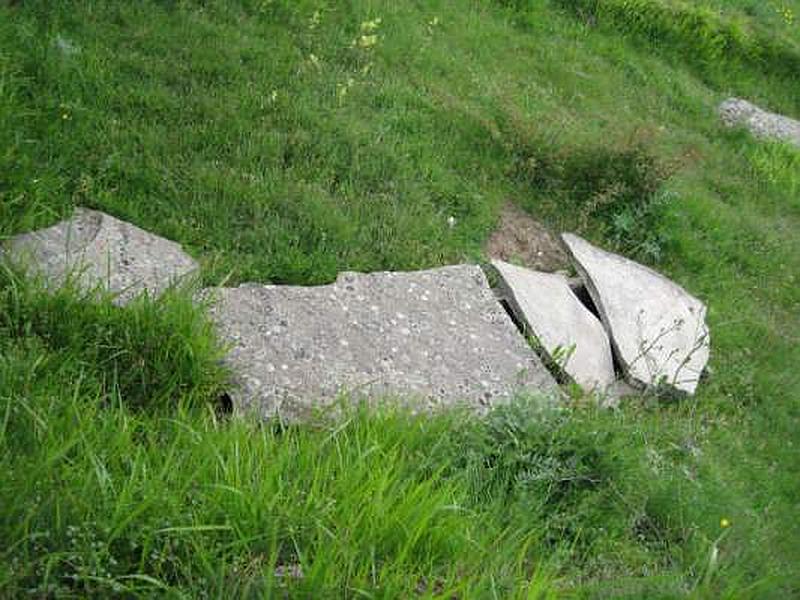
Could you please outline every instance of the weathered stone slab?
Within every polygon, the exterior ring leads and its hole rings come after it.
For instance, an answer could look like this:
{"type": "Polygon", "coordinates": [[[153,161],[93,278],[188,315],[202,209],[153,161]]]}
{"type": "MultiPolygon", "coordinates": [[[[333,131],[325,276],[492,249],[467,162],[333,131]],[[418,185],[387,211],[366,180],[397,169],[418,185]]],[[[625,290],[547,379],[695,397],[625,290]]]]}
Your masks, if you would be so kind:
{"type": "Polygon", "coordinates": [[[8,242],[7,256],[13,261],[23,263],[42,276],[52,285],[62,285],[68,275],[74,276],[77,284],[85,290],[100,288],[116,293],[115,303],[123,304],[145,291],[152,295],[158,295],[179,278],[187,276],[198,268],[197,263],[181,249],[180,245],[145,231],[101,212],[85,209],[76,209],[73,217],[48,228],[17,236],[8,242]]]}
{"type": "Polygon", "coordinates": [[[516,392],[526,389],[556,392],[554,380],[497,302],[479,266],[459,265],[426,271],[406,273],[341,274],[334,284],[316,287],[249,285],[205,291],[212,299],[210,314],[218,325],[222,338],[232,346],[226,360],[239,379],[232,395],[235,410],[291,420],[301,419],[316,407],[330,406],[342,394],[355,401],[392,397],[426,410],[463,404],[480,410],[509,400],[516,392]]]}
{"type": "Polygon", "coordinates": [[[599,312],[621,365],[630,383],[642,386],[652,386],[667,384],[690,394],[694,393],[709,356],[710,336],[705,322],[706,308],[704,304],[673,282],[652,270],[626,258],[601,250],[576,235],[563,234],[562,238],[576,265],[599,312]]]}
{"type": "Polygon", "coordinates": [[[787,117],[766,111],[742,99],[732,98],[723,102],[718,110],[724,123],[729,126],[744,126],[758,138],[770,138],[785,141],[800,147],[800,121],[787,117]]]}
{"type": "Polygon", "coordinates": [[[494,259],[492,264],[500,276],[501,288],[516,316],[538,340],[550,357],[577,383],[587,391],[596,390],[601,391],[614,382],[615,376],[610,343],[602,324],[578,299],[571,290],[568,279],[562,275],[538,272],[494,259]]]}

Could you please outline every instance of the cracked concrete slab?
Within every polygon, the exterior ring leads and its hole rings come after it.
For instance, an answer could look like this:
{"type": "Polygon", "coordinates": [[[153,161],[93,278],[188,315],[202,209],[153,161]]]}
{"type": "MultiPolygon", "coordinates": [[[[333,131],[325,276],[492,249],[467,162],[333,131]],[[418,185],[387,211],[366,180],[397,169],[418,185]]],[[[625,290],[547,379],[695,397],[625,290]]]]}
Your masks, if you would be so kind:
{"type": "Polygon", "coordinates": [[[629,382],[640,387],[667,385],[693,395],[709,357],[710,347],[710,335],[705,321],[706,309],[704,304],[681,287],[655,271],[626,258],[603,250],[572,234],[563,234],[562,238],[596,306],[616,352],[617,358],[629,382]]]}
{"type": "Polygon", "coordinates": [[[497,260],[491,262],[500,277],[502,291],[507,298],[516,316],[538,340],[551,359],[578,384],[587,391],[602,391],[615,381],[615,375],[610,343],[602,324],[579,300],[572,291],[568,279],[563,275],[538,272],[497,260]]]}
{"type": "Polygon", "coordinates": [[[226,361],[238,378],[231,394],[236,412],[256,413],[263,418],[279,417],[291,421],[305,417],[318,407],[331,407],[343,393],[351,402],[389,397],[423,410],[464,406],[480,411],[509,400],[520,391],[531,390],[556,395],[558,386],[496,300],[479,266],[459,265],[418,272],[342,273],[334,284],[312,287],[246,284],[238,287],[204,290],[203,297],[211,300],[210,314],[230,348],[226,361]]]}

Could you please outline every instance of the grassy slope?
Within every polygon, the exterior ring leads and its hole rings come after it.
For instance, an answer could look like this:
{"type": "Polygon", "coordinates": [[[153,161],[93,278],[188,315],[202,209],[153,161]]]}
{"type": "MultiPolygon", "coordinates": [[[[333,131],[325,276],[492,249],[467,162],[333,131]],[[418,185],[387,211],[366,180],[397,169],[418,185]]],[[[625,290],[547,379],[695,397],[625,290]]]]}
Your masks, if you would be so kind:
{"type": "MultiPolygon", "coordinates": [[[[713,114],[716,102],[733,93],[798,116],[797,81],[778,68],[760,69],[747,60],[707,61],[707,46],[692,39],[677,45],[670,29],[625,27],[621,17],[588,22],[572,0],[508,8],[490,2],[273,2],[62,4],[27,2],[0,14],[0,235],[52,223],[78,204],[95,206],[181,242],[202,261],[206,282],[250,280],[302,283],[330,281],[340,269],[416,268],[476,257],[503,201],[514,200],[555,227],[575,229],[652,262],[709,302],[714,347],[713,374],[694,403],[632,405],[608,414],[577,406],[562,414],[499,413],[486,424],[357,414],[345,427],[272,431],[222,424],[196,405],[219,389],[214,351],[203,325],[181,297],[118,312],[107,305],[86,308],[70,292],[51,300],[13,272],[0,277],[0,531],[7,542],[0,566],[0,594],[15,596],[26,590],[103,594],[126,587],[147,595],[160,587],[190,595],[259,594],[283,584],[272,577],[275,565],[303,562],[305,592],[396,597],[418,589],[435,596],[502,597],[565,589],[589,595],[783,597],[797,592],[798,408],[800,225],[800,158],[797,151],[720,129],[713,114]],[[363,22],[379,17],[376,44],[360,48],[363,22]],[[59,50],[57,36],[81,49],[77,54],[59,50]]],[[[756,30],[770,22],[741,3],[740,17],[756,30]]],[[[794,52],[793,29],[775,36],[787,52],[794,52]]]]}

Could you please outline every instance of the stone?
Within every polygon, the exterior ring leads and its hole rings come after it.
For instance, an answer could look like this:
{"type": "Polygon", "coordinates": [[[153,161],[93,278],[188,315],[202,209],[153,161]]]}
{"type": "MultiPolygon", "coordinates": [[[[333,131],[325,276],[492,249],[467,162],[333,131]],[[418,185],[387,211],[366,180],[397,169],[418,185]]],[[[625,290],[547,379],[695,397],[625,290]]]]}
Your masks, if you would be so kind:
{"type": "Polygon", "coordinates": [[[539,271],[552,272],[569,267],[569,258],[560,243],[557,236],[519,207],[510,203],[505,205],[501,212],[499,225],[490,237],[486,246],[486,252],[489,257],[507,262],[511,261],[539,271]]]}
{"type": "Polygon", "coordinates": [[[49,285],[61,286],[69,276],[74,277],[77,285],[84,290],[102,289],[115,294],[114,302],[119,305],[125,304],[143,291],[155,297],[178,280],[196,272],[198,264],[181,249],[180,245],[145,231],[135,226],[98,211],[79,208],[75,210],[73,217],[48,228],[17,236],[9,240],[5,254],[7,259],[29,267],[33,272],[42,276],[49,285]]]}
{"type": "Polygon", "coordinates": [[[235,288],[205,289],[200,297],[209,304],[209,311],[229,349],[226,362],[235,375],[235,388],[230,392],[235,412],[291,421],[303,420],[317,408],[332,409],[340,397],[353,402],[389,399],[423,410],[463,406],[482,412],[528,389],[556,395],[557,384],[496,300],[479,266],[458,265],[418,272],[342,273],[334,284],[312,287],[246,284],[235,288]]]}
{"type": "Polygon", "coordinates": [[[725,101],[720,105],[719,111],[722,122],[728,126],[744,126],[755,136],[761,138],[769,138],[787,142],[800,147],[800,121],[780,115],[768,112],[742,99],[732,98],[725,101]]]}
{"type": "Polygon", "coordinates": [[[491,262],[500,277],[500,289],[508,301],[517,319],[534,335],[550,358],[567,374],[586,391],[601,391],[614,382],[615,375],[609,339],[601,323],[579,300],[570,288],[570,281],[562,275],[538,272],[497,260],[491,262]]]}
{"type": "Polygon", "coordinates": [[[629,383],[638,387],[659,387],[665,384],[682,392],[693,394],[709,357],[710,337],[705,321],[706,306],[678,285],[656,272],[629,259],[607,252],[572,234],[563,234],[562,239],[573,259],[577,270],[583,279],[609,336],[618,361],[629,383]]]}

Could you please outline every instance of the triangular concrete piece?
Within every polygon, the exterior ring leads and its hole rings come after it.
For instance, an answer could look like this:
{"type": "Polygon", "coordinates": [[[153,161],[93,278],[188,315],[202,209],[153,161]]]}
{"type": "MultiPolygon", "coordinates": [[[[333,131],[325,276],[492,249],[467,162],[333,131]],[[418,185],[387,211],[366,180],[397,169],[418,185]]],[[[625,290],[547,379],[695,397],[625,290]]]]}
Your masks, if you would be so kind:
{"type": "Polygon", "coordinates": [[[568,279],[562,275],[538,272],[494,259],[492,264],[500,276],[503,289],[516,316],[538,340],[550,357],[577,383],[587,391],[601,391],[614,382],[615,376],[610,343],[602,324],[578,299],[571,290],[568,279]]]}
{"type": "Polygon", "coordinates": [[[618,359],[630,383],[641,386],[654,386],[666,384],[686,393],[693,394],[709,357],[710,347],[710,335],[705,321],[706,309],[705,305],[678,285],[653,270],[628,259],[598,248],[576,235],[563,233],[562,238],[575,263],[599,312],[610,338],[618,359]]]}
{"type": "Polygon", "coordinates": [[[556,396],[557,384],[496,300],[479,266],[458,265],[418,272],[342,273],[334,284],[312,287],[247,284],[236,288],[209,289],[202,293],[211,299],[210,313],[230,351],[225,361],[237,377],[237,387],[231,393],[235,411],[298,421],[317,409],[327,409],[342,395],[355,402],[393,399],[423,410],[463,406],[481,411],[510,400],[520,391],[539,391],[556,396]]]}
{"type": "Polygon", "coordinates": [[[77,285],[86,290],[101,288],[116,294],[115,303],[123,305],[142,292],[157,295],[179,279],[187,276],[197,270],[198,264],[181,249],[180,245],[98,211],[79,208],[75,210],[73,217],[48,228],[17,236],[7,243],[6,258],[29,267],[36,273],[42,275],[49,284],[57,286],[62,285],[68,275],[74,275],[77,285]]]}

